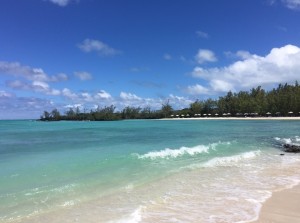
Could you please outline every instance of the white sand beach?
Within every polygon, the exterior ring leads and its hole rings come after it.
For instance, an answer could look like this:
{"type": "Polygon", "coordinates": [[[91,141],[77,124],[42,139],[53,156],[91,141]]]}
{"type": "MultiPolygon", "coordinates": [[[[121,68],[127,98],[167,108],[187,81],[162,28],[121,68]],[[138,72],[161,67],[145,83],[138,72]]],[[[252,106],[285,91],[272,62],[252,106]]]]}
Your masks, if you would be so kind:
{"type": "Polygon", "coordinates": [[[300,120],[300,117],[191,117],[187,118],[166,118],[160,120],[300,120]]]}
{"type": "Polygon", "coordinates": [[[258,220],[253,223],[295,223],[300,222],[300,184],[298,186],[278,192],[275,192],[272,197],[263,204],[258,220]]]}

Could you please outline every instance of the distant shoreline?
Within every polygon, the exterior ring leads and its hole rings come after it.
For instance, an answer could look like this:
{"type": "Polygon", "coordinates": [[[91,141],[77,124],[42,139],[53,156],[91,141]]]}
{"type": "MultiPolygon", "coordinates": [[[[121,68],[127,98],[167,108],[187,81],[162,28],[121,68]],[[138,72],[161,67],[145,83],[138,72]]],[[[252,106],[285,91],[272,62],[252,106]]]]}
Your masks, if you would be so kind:
{"type": "Polygon", "coordinates": [[[296,121],[300,120],[300,117],[193,117],[189,118],[168,118],[158,119],[161,120],[298,120],[296,121]]]}

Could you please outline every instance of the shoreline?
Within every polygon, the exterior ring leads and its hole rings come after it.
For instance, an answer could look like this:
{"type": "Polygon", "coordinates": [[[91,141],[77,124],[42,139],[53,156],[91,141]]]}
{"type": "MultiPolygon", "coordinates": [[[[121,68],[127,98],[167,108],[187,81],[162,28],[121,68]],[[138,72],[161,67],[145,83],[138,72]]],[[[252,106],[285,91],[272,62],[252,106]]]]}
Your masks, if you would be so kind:
{"type": "Polygon", "coordinates": [[[300,120],[300,117],[191,117],[187,118],[169,118],[157,119],[160,120],[298,120],[296,121],[300,120]]]}
{"type": "Polygon", "coordinates": [[[252,223],[288,223],[299,222],[300,216],[300,184],[296,185],[296,186],[273,193],[271,197],[263,204],[259,214],[258,220],[252,221],[252,223]]]}

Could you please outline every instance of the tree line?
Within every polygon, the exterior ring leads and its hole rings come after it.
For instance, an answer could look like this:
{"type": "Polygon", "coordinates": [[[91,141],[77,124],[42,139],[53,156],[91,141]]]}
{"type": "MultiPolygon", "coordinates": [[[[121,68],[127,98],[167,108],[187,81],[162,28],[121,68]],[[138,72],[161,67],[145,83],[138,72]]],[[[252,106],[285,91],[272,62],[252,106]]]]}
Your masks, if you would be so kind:
{"type": "Polygon", "coordinates": [[[144,108],[129,106],[120,111],[116,111],[116,107],[113,105],[98,108],[89,112],[83,112],[78,108],[75,109],[71,108],[62,115],[57,109],[54,109],[50,112],[46,111],[41,115],[40,120],[45,121],[74,120],[105,121],[129,119],[157,119],[171,117],[182,117],[213,116],[291,116],[300,115],[300,87],[297,80],[294,85],[284,84],[285,85],[279,84],[277,88],[273,88],[271,91],[266,91],[259,86],[248,91],[241,91],[237,93],[234,93],[230,91],[224,96],[222,96],[217,99],[197,100],[188,107],[180,110],[174,110],[168,101],[161,106],[161,109],[157,110],[152,110],[149,106],[144,108]]]}
{"type": "Polygon", "coordinates": [[[145,108],[129,106],[125,107],[122,111],[115,111],[116,107],[114,105],[108,106],[102,107],[104,108],[99,107],[94,110],[90,110],[90,112],[82,112],[78,107],[74,109],[70,108],[64,114],[60,114],[60,112],[56,109],[54,109],[50,112],[46,111],[41,115],[40,120],[45,121],[56,121],[65,120],[76,121],[74,120],[81,121],[111,121],[115,120],[134,119],[160,119],[168,116],[169,113],[172,109],[169,104],[162,105],[162,110],[153,110],[149,107],[145,107],[145,108]]]}

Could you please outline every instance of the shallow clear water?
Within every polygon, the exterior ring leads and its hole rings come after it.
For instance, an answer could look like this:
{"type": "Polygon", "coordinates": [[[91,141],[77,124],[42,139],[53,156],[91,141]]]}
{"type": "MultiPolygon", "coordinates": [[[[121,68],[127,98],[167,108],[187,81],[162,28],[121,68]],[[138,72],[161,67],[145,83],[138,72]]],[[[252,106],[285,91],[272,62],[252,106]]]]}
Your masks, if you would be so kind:
{"type": "Polygon", "coordinates": [[[298,172],[300,164],[300,157],[296,155],[279,156],[281,144],[287,142],[300,143],[300,121],[248,120],[186,120],[172,121],[155,120],[149,121],[135,120],[133,121],[99,122],[47,122],[25,121],[0,121],[0,222],[41,222],[60,222],[62,217],[67,222],[216,222],[245,222],[255,219],[262,203],[275,191],[295,185],[300,179],[298,172]]]}

